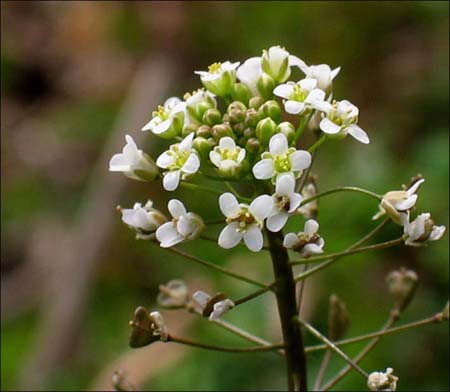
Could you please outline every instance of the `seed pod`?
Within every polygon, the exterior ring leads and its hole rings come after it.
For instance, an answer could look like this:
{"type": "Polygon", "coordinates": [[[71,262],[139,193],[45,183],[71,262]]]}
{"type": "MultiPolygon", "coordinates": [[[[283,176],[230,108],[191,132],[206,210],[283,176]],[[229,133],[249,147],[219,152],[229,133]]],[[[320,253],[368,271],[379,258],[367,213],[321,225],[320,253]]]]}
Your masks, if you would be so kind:
{"type": "Polygon", "coordinates": [[[417,286],[418,280],[417,274],[413,271],[403,267],[398,270],[393,271],[388,274],[386,280],[388,287],[389,292],[394,296],[396,303],[398,307],[401,311],[405,309],[410,302],[415,292],[417,286]]]}
{"type": "Polygon", "coordinates": [[[338,296],[333,294],[329,299],[328,326],[328,336],[330,340],[334,341],[338,340],[344,336],[348,329],[349,325],[349,315],[345,304],[338,296]]]}

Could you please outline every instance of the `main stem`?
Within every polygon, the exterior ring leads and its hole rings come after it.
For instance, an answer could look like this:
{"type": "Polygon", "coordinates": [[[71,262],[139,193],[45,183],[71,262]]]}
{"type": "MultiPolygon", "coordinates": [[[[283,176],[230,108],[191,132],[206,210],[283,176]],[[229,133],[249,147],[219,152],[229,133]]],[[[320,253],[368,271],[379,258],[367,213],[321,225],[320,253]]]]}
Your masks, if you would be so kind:
{"type": "Polygon", "coordinates": [[[288,377],[288,385],[289,391],[307,391],[306,358],[300,325],[295,320],[297,313],[295,283],[287,251],[282,245],[283,237],[281,232],[273,233],[266,230],[269,243],[269,249],[272,260],[275,278],[275,291],[285,347],[286,358],[288,377]]]}

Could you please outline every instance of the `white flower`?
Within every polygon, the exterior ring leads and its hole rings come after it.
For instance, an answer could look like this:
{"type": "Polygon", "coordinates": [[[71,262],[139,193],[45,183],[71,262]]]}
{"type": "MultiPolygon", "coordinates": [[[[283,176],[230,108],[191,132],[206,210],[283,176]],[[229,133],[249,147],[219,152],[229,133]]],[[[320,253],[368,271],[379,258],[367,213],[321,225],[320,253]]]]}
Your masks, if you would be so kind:
{"type": "Polygon", "coordinates": [[[274,205],[272,211],[266,221],[266,225],[269,230],[273,232],[277,232],[281,230],[287,222],[289,215],[293,213],[299,206],[302,200],[302,196],[294,191],[295,189],[295,176],[291,173],[283,173],[278,176],[276,182],[276,192],[272,197],[274,201],[274,205]]]}
{"type": "Polygon", "coordinates": [[[286,81],[289,77],[291,73],[290,66],[296,66],[300,67],[304,65],[304,62],[297,57],[289,54],[287,51],[279,46],[273,46],[268,50],[264,50],[261,59],[261,64],[262,70],[273,78],[275,82],[282,83],[286,81]]]}
{"type": "Polygon", "coordinates": [[[274,183],[278,174],[286,172],[291,172],[298,177],[302,171],[310,166],[311,162],[311,156],[309,152],[302,150],[297,150],[293,147],[289,148],[287,139],[284,134],[278,133],[271,137],[269,144],[269,152],[265,152],[261,155],[262,159],[253,166],[253,173],[255,178],[264,180],[265,179],[271,179],[274,183]]]}
{"type": "Polygon", "coordinates": [[[324,101],[325,96],[325,92],[317,88],[316,89],[317,81],[318,80],[310,78],[305,78],[296,83],[290,82],[278,86],[274,89],[273,93],[278,96],[285,99],[284,103],[284,107],[287,113],[294,114],[301,114],[308,110],[315,109],[324,110],[328,107],[324,101]]]}
{"type": "Polygon", "coordinates": [[[436,226],[431,218],[431,213],[423,213],[418,215],[414,221],[409,222],[409,214],[402,214],[402,220],[404,227],[405,241],[405,245],[416,246],[420,246],[425,245],[426,242],[439,240],[444,235],[446,228],[445,226],[436,226]]]}
{"type": "Polygon", "coordinates": [[[164,248],[173,246],[183,241],[191,240],[197,237],[203,228],[204,224],[200,216],[194,213],[186,211],[185,207],[181,201],[175,199],[169,200],[168,207],[169,211],[173,218],[172,221],[165,223],[156,230],[156,237],[160,244],[164,248]]]}
{"type": "Polygon", "coordinates": [[[220,208],[222,212],[226,217],[227,226],[222,231],[219,236],[218,242],[220,246],[226,249],[234,247],[243,239],[247,247],[252,251],[257,252],[261,250],[263,245],[263,235],[261,231],[265,220],[272,210],[273,206],[273,199],[268,195],[262,195],[253,200],[250,205],[239,203],[234,195],[230,193],[225,193],[220,196],[219,201],[220,208]]]}
{"type": "Polygon", "coordinates": [[[329,135],[334,135],[337,137],[342,138],[349,134],[358,141],[367,145],[370,141],[369,138],[365,131],[360,128],[356,123],[358,122],[359,109],[347,100],[332,103],[324,102],[321,110],[326,111],[326,116],[321,121],[319,127],[325,133],[329,135]]]}
{"type": "Polygon", "coordinates": [[[124,147],[121,153],[115,154],[111,159],[109,163],[109,170],[113,172],[123,172],[127,177],[138,180],[145,181],[150,181],[156,178],[159,173],[159,171],[154,162],[148,155],[141,150],[138,149],[136,144],[131,136],[127,135],[125,137],[127,143],[124,147]]]}
{"type": "Polygon", "coordinates": [[[123,209],[119,208],[122,214],[122,221],[130,227],[134,229],[138,232],[136,237],[140,239],[147,239],[150,235],[153,232],[164,223],[167,222],[167,218],[159,211],[153,208],[153,202],[149,199],[143,208],[141,203],[135,203],[132,209],[123,209]]]}
{"type": "Polygon", "coordinates": [[[377,219],[381,216],[387,213],[392,220],[399,225],[403,225],[402,215],[403,215],[413,208],[415,205],[418,197],[416,194],[421,184],[426,180],[420,179],[413,184],[410,188],[406,190],[396,191],[391,191],[386,193],[382,198],[382,200],[379,206],[379,211],[372,219],[377,219]]]}
{"type": "Polygon", "coordinates": [[[217,146],[210,152],[209,156],[212,163],[217,167],[222,175],[229,176],[233,176],[237,174],[242,167],[242,163],[244,159],[246,154],[246,150],[236,145],[235,141],[230,137],[222,137],[219,142],[219,146],[217,146]]]}
{"type": "Polygon", "coordinates": [[[234,302],[227,298],[225,299],[223,294],[219,294],[214,297],[212,297],[208,294],[202,291],[196,291],[193,295],[193,299],[199,306],[201,311],[204,316],[209,316],[209,321],[215,321],[219,319],[223,314],[235,306],[234,302]]]}
{"type": "Polygon", "coordinates": [[[163,186],[167,191],[173,191],[178,187],[180,178],[185,179],[189,176],[197,172],[200,166],[200,161],[196,152],[192,147],[194,133],[191,133],[182,140],[181,143],[172,145],[169,150],[159,156],[156,162],[158,166],[164,169],[168,169],[170,170],[164,173],[163,186]]]}
{"type": "Polygon", "coordinates": [[[160,292],[158,295],[157,300],[158,304],[164,307],[171,308],[175,308],[184,307],[188,302],[189,296],[188,289],[184,281],[176,279],[170,281],[165,285],[160,285],[159,288],[160,292]]]}
{"type": "Polygon", "coordinates": [[[186,108],[188,115],[188,122],[192,122],[198,124],[202,124],[203,120],[203,115],[206,110],[217,107],[217,102],[213,94],[203,88],[201,88],[191,93],[187,93],[183,96],[186,102],[186,108]]]}
{"type": "Polygon", "coordinates": [[[372,391],[396,391],[397,385],[398,377],[394,376],[392,368],[387,368],[385,372],[372,372],[369,376],[367,382],[368,388],[372,391]]]}
{"type": "Polygon", "coordinates": [[[332,70],[329,65],[325,64],[307,66],[305,63],[304,65],[300,65],[300,69],[304,72],[307,78],[312,78],[317,80],[317,87],[322,90],[326,92],[331,92],[332,88],[332,82],[337,75],[340,71],[340,66],[332,70]]]}
{"type": "Polygon", "coordinates": [[[288,233],[285,237],[283,242],[283,246],[289,249],[299,252],[304,259],[312,255],[317,254],[323,253],[323,247],[325,243],[318,233],[319,225],[315,220],[311,219],[306,221],[304,227],[304,231],[297,234],[293,233],[288,233]]]}
{"type": "Polygon", "coordinates": [[[185,113],[186,103],[175,97],[171,97],[165,101],[164,106],[158,106],[158,110],[152,113],[152,119],[141,129],[144,131],[150,130],[157,135],[164,138],[172,138],[180,134],[186,119],[185,113]]]}
{"type": "Polygon", "coordinates": [[[249,88],[253,95],[259,95],[257,87],[257,83],[259,78],[262,74],[261,61],[261,57],[252,57],[245,61],[237,70],[237,76],[240,81],[245,84],[249,88]]]}
{"type": "Polygon", "coordinates": [[[207,71],[195,71],[196,74],[200,75],[201,80],[206,89],[213,93],[217,95],[222,96],[226,95],[230,93],[236,80],[236,69],[240,63],[238,62],[232,63],[228,61],[222,63],[215,63],[209,66],[207,71]]]}

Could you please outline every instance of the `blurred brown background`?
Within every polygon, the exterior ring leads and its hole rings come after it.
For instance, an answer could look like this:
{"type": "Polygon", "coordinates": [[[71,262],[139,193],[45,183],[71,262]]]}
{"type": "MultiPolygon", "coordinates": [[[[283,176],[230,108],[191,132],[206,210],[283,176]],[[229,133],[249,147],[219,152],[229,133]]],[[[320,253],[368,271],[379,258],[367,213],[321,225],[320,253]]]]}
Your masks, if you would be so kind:
{"type": "MultiPolygon", "coordinates": [[[[134,234],[122,225],[114,207],[152,198],[163,210],[168,197],[158,184],[142,184],[108,172],[108,159],[123,146],[125,132],[131,134],[145,150],[156,156],[164,145],[150,134],[140,132],[155,106],[171,95],[181,95],[200,86],[193,72],[219,60],[242,61],[278,43],[310,64],[326,63],[343,68],[335,84],[337,98],[347,98],[361,108],[360,124],[371,135],[372,143],[367,147],[349,140],[323,146],[315,170],[319,174],[321,190],[340,185],[357,185],[380,193],[397,188],[420,171],[427,179],[419,195],[418,210],[430,211],[438,223],[448,225],[449,197],[448,120],[449,10],[446,2],[1,2],[1,105],[2,228],[1,389],[110,389],[112,371],[123,367],[132,383],[154,390],[276,390],[284,387],[284,367],[277,357],[268,353],[240,356],[207,352],[160,344],[133,351],[127,347],[128,321],[136,305],[154,307],[158,285],[172,278],[184,278],[193,290],[207,287],[241,296],[253,288],[168,256],[152,244],[134,240],[134,234]]],[[[421,280],[417,295],[404,316],[404,322],[428,316],[441,308],[448,298],[448,233],[442,241],[424,249],[400,248],[350,258],[307,282],[304,315],[325,332],[328,296],[334,292],[347,302],[352,322],[350,335],[371,331],[382,325],[391,304],[383,283],[386,272],[403,265],[416,270],[421,280]]],[[[433,326],[385,338],[362,365],[370,371],[392,366],[400,377],[399,390],[448,390],[448,324],[433,326]]],[[[363,197],[341,194],[322,201],[319,218],[328,251],[339,251],[369,230],[376,205],[363,197]]],[[[278,340],[278,326],[272,297],[266,295],[230,313],[226,318],[268,339],[278,340]]],[[[208,259],[270,282],[272,278],[269,261],[235,251],[226,253],[212,244],[202,244],[202,251],[208,259]]],[[[180,312],[165,312],[172,330],[209,342],[235,345],[243,342],[212,325],[180,312]]],[[[212,217],[221,217],[214,198],[179,193],[190,209],[212,217]]],[[[353,374],[337,386],[335,390],[360,390],[366,388],[360,376],[353,374]]],[[[400,230],[392,225],[376,239],[380,241],[396,237],[400,230]]],[[[310,356],[310,373],[314,375],[322,356],[310,356]]],[[[330,375],[344,364],[333,358],[330,375]]],[[[199,242],[184,247],[198,253],[199,242]]],[[[356,353],[359,346],[347,348],[348,353],[356,353]]],[[[317,343],[308,335],[307,344],[317,343]]]]}

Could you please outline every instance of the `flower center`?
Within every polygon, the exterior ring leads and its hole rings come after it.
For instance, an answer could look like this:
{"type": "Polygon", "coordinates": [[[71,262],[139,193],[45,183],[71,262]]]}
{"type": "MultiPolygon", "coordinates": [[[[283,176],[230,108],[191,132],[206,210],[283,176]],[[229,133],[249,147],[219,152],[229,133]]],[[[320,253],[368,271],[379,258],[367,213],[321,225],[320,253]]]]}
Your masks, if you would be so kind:
{"type": "Polygon", "coordinates": [[[320,236],[316,233],[309,235],[305,233],[299,233],[298,236],[299,242],[294,246],[293,250],[302,250],[305,245],[315,243],[319,242],[320,236]]]}
{"type": "Polygon", "coordinates": [[[285,153],[286,154],[280,154],[275,156],[274,159],[274,167],[277,172],[287,172],[291,170],[291,163],[289,159],[289,155],[285,153]]]}
{"type": "Polygon", "coordinates": [[[285,196],[277,196],[276,199],[276,204],[278,209],[281,210],[289,211],[290,207],[290,201],[289,197],[285,196]]]}
{"type": "Polygon", "coordinates": [[[238,157],[239,151],[239,149],[235,148],[237,149],[225,149],[221,150],[221,154],[223,159],[226,160],[232,160],[236,161],[238,157]]]}
{"type": "Polygon", "coordinates": [[[169,166],[169,170],[174,170],[181,169],[189,157],[190,156],[190,152],[189,151],[179,150],[178,145],[173,145],[175,146],[171,146],[171,148],[168,153],[169,154],[174,158],[174,162],[169,166]]]}
{"type": "Polygon", "coordinates": [[[235,215],[237,216],[229,217],[225,220],[228,224],[233,222],[237,222],[238,224],[236,231],[240,232],[245,233],[247,229],[247,226],[253,224],[257,224],[261,229],[262,227],[262,222],[257,221],[253,215],[250,212],[247,205],[241,205],[240,211],[235,215]]]}
{"type": "Polygon", "coordinates": [[[157,111],[153,111],[152,116],[153,118],[158,117],[163,121],[167,120],[169,117],[169,115],[165,109],[164,106],[159,105],[157,108],[157,111]]]}
{"type": "Polygon", "coordinates": [[[221,68],[221,64],[220,62],[216,62],[212,64],[208,67],[208,69],[209,73],[216,74],[220,72],[221,68]]]}
{"type": "Polygon", "coordinates": [[[302,90],[301,86],[297,84],[295,84],[294,87],[294,89],[292,93],[289,98],[292,100],[302,102],[305,100],[308,94],[308,91],[306,90],[302,90]]]}

